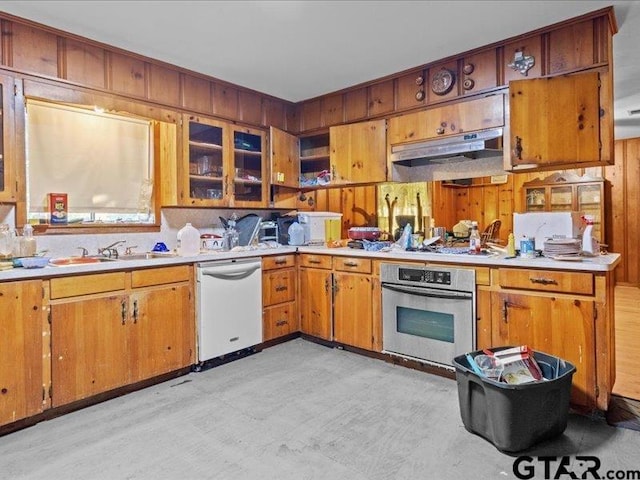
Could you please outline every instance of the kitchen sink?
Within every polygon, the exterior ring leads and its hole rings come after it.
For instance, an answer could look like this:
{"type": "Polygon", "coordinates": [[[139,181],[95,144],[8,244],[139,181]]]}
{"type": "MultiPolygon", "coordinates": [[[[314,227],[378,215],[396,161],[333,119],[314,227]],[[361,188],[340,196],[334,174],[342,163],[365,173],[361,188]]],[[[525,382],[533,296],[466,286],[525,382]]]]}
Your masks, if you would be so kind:
{"type": "Polygon", "coordinates": [[[92,264],[106,262],[111,262],[115,261],[115,259],[102,256],[78,256],[74,257],[63,257],[59,258],[51,259],[49,263],[56,266],[68,266],[75,265],[92,264]]]}
{"type": "Polygon", "coordinates": [[[160,258],[174,257],[176,254],[169,252],[144,252],[140,253],[125,254],[121,255],[116,259],[121,260],[140,260],[160,258]]]}

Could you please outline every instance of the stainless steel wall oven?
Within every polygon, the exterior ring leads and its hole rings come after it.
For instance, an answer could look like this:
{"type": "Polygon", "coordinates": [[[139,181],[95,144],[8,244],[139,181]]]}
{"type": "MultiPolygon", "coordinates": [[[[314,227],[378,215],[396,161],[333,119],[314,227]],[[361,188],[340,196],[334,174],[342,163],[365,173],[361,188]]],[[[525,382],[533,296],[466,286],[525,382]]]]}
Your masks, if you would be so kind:
{"type": "Polygon", "coordinates": [[[455,356],[475,350],[476,342],[475,299],[475,272],[471,269],[439,267],[426,267],[396,264],[382,264],[381,269],[383,333],[383,352],[419,360],[426,363],[452,368],[452,360],[455,356]]]}

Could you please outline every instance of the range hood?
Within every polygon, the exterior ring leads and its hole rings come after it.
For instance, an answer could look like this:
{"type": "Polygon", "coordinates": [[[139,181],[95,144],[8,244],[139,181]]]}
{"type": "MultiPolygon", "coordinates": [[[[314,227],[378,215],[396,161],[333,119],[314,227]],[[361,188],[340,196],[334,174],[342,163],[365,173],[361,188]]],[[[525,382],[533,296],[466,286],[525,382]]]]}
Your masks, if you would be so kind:
{"type": "Polygon", "coordinates": [[[413,143],[393,145],[391,149],[392,181],[441,180],[448,180],[505,174],[502,148],[503,128],[496,128],[413,143]]]}

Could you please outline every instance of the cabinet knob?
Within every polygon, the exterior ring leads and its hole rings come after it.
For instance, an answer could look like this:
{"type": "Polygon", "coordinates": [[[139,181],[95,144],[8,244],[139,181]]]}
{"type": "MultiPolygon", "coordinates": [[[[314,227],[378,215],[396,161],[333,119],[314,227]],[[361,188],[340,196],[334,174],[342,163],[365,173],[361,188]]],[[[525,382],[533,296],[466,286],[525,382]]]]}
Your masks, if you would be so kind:
{"type": "Polygon", "coordinates": [[[441,126],[436,129],[436,134],[441,135],[445,133],[445,128],[442,126],[441,126]]]}
{"type": "Polygon", "coordinates": [[[522,145],[522,141],[521,137],[517,136],[516,135],[514,143],[515,145],[513,151],[514,156],[518,159],[522,161],[522,153],[523,149],[522,145]]]}

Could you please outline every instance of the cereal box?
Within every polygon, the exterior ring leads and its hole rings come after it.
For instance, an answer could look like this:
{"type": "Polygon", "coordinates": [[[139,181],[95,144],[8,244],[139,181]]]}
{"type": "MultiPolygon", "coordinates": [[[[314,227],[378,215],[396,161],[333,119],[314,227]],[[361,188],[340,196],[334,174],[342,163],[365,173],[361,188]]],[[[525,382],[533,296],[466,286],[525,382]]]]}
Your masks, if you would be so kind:
{"type": "Polygon", "coordinates": [[[50,222],[52,224],[66,224],[68,219],[68,212],[67,193],[48,193],[49,200],[50,222]]]}

